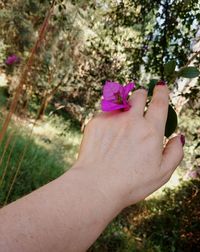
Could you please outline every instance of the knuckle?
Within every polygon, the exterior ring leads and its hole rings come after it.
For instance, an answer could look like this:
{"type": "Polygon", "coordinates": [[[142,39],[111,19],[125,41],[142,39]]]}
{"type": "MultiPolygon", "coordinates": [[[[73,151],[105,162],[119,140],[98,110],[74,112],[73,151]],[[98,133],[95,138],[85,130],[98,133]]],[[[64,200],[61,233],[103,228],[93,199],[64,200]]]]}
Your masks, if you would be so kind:
{"type": "Polygon", "coordinates": [[[137,93],[142,96],[146,96],[148,91],[146,89],[142,88],[139,89],[134,92],[137,93]]]}
{"type": "Polygon", "coordinates": [[[165,175],[164,179],[164,183],[167,183],[171,178],[173,172],[169,172],[165,175]]]}
{"type": "Polygon", "coordinates": [[[147,97],[147,90],[143,89],[136,89],[138,90],[134,91],[132,95],[131,95],[129,100],[132,101],[134,101],[136,98],[136,100],[140,100],[142,98],[143,99],[147,97]]]}
{"type": "Polygon", "coordinates": [[[160,97],[155,98],[152,103],[153,103],[153,105],[157,108],[162,108],[167,106],[168,104],[168,98],[164,96],[158,96],[160,97]]]}
{"type": "Polygon", "coordinates": [[[86,125],[85,130],[87,131],[93,128],[94,126],[95,128],[96,122],[97,119],[95,118],[91,119],[86,125]]]}

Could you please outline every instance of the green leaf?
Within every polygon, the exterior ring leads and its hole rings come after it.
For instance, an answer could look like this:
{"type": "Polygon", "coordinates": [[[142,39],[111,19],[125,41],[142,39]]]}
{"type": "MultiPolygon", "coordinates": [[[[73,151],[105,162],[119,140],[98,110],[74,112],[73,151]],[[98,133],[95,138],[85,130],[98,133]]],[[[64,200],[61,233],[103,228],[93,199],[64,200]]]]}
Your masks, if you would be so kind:
{"type": "Polygon", "coordinates": [[[176,65],[176,61],[174,60],[172,60],[168,62],[164,65],[164,74],[167,76],[169,76],[173,74],[175,70],[176,65]]]}
{"type": "Polygon", "coordinates": [[[188,66],[190,67],[185,67],[179,70],[178,75],[180,77],[189,78],[193,78],[198,77],[200,73],[198,69],[197,68],[193,66],[188,66]]]}
{"type": "Polygon", "coordinates": [[[151,79],[148,85],[148,96],[152,96],[153,94],[153,90],[158,81],[158,79],[151,79]]]}
{"type": "Polygon", "coordinates": [[[168,109],[168,113],[166,125],[165,130],[165,136],[168,137],[173,133],[174,133],[177,127],[178,122],[177,115],[175,111],[171,105],[169,105],[168,109]]]}

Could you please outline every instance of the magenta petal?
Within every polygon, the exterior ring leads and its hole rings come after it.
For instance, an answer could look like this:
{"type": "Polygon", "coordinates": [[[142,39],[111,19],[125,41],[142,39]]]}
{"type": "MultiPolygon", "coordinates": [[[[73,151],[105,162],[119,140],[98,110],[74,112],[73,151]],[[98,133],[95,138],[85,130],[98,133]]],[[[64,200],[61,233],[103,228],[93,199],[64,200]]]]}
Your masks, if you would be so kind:
{"type": "Polygon", "coordinates": [[[123,89],[123,88],[119,83],[107,81],[106,82],[103,89],[103,95],[104,99],[109,100],[115,100],[116,98],[115,94],[119,92],[121,93],[123,89]]]}
{"type": "Polygon", "coordinates": [[[123,87],[124,91],[124,94],[123,99],[126,99],[130,91],[132,91],[135,87],[135,83],[131,82],[129,83],[125,86],[123,87]]]}
{"type": "Polygon", "coordinates": [[[101,103],[101,109],[104,111],[111,111],[118,110],[124,108],[125,108],[128,106],[125,104],[126,105],[122,104],[118,104],[111,102],[113,101],[102,100],[101,103]]]}
{"type": "Polygon", "coordinates": [[[124,105],[124,111],[128,111],[131,107],[131,106],[127,101],[124,105]]]}
{"type": "Polygon", "coordinates": [[[19,62],[20,59],[15,55],[13,55],[9,56],[6,60],[6,64],[11,65],[15,63],[19,62]]]}

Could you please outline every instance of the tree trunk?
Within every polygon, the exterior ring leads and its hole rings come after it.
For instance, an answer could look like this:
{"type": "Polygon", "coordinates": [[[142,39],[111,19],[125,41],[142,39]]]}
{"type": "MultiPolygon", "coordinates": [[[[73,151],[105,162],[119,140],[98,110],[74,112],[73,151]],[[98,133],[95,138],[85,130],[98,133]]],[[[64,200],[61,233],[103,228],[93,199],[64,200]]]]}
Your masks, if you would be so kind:
{"type": "Polygon", "coordinates": [[[44,97],[41,105],[37,116],[37,120],[42,119],[42,118],[44,115],[47,107],[49,103],[57,91],[59,87],[62,83],[62,79],[51,91],[50,93],[46,93],[44,97]]]}
{"type": "Polygon", "coordinates": [[[45,113],[47,107],[52,97],[47,94],[48,95],[44,96],[42,103],[38,112],[37,118],[35,119],[39,120],[42,119],[45,113]]]}

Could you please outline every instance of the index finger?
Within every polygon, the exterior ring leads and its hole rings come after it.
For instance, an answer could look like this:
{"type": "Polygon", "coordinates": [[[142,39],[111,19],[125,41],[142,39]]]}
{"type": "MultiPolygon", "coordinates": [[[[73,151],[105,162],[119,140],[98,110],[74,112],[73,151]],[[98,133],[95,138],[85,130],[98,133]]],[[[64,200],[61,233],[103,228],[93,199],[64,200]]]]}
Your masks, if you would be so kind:
{"type": "Polygon", "coordinates": [[[156,85],[153,92],[153,96],[147,111],[145,115],[145,117],[148,121],[152,122],[156,129],[161,130],[163,134],[164,134],[167,117],[168,112],[169,98],[169,91],[164,81],[159,81],[156,85]]]}

